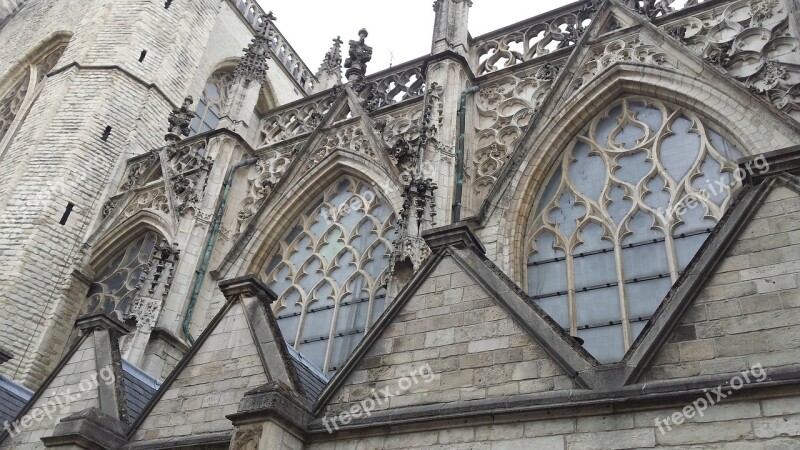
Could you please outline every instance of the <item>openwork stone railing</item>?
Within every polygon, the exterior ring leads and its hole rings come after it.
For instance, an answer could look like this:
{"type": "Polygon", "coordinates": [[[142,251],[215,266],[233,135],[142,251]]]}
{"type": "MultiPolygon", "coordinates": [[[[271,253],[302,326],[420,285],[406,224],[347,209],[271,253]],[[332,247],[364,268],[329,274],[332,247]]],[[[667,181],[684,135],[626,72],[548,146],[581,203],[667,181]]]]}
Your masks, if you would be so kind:
{"type": "Polygon", "coordinates": [[[422,62],[418,60],[413,60],[407,63],[377,73],[367,78],[363,86],[359,88],[365,109],[369,111],[374,111],[387,106],[425,95],[425,78],[422,72],[422,62]]]}
{"type": "MultiPolygon", "coordinates": [[[[273,23],[274,38],[272,46],[272,51],[276,61],[280,61],[284,65],[291,75],[303,88],[309,94],[313,92],[317,81],[313,73],[306,65],[274,24],[273,23]]],[[[262,8],[257,4],[255,0],[229,0],[235,5],[237,9],[244,17],[255,29],[259,29],[261,25],[261,17],[265,14],[262,8]]]]}
{"type": "Polygon", "coordinates": [[[310,133],[320,125],[341,91],[341,88],[335,88],[270,111],[261,121],[257,147],[269,146],[295,137],[310,133]]]}
{"type": "Polygon", "coordinates": [[[596,11],[597,2],[589,1],[584,4],[560,9],[475,38],[471,47],[471,63],[476,75],[480,76],[544,56],[560,49],[573,46],[580,38],[596,11]]]}

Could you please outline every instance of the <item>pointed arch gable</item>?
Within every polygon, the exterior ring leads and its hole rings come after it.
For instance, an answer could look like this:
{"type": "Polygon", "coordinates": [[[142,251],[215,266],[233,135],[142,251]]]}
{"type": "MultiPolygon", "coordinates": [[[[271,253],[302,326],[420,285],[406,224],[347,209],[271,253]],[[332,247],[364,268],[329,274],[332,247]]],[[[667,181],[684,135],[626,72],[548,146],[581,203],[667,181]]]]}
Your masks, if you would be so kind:
{"type": "Polygon", "coordinates": [[[135,214],[116,225],[86,244],[93,249],[89,259],[85,264],[86,273],[94,272],[93,268],[107,259],[129,240],[131,236],[138,235],[147,231],[153,231],[169,242],[175,242],[175,237],[171,226],[164,217],[152,211],[146,210],[140,210],[135,214]]]}
{"type": "Polygon", "coordinates": [[[390,203],[394,212],[400,211],[402,204],[399,182],[391,172],[363,155],[341,150],[335,150],[310,171],[303,173],[303,165],[295,161],[260,208],[221,263],[214,271],[215,277],[222,278],[233,278],[250,273],[268,262],[269,253],[289,228],[292,221],[308,207],[308,202],[319,196],[324,189],[343,175],[349,175],[376,186],[385,199],[390,203]]]}
{"type": "Polygon", "coordinates": [[[484,223],[494,220],[504,220],[507,224],[503,238],[507,255],[498,255],[497,259],[510,260],[510,274],[516,279],[521,279],[522,241],[528,222],[527,212],[550,173],[554,163],[572,140],[594,116],[600,113],[607,105],[623,95],[637,95],[669,102],[697,113],[727,133],[746,155],[758,154],[789,146],[800,138],[800,132],[783,116],[755,97],[744,91],[729,92],[704,80],[676,72],[674,69],[627,63],[616,63],[581,89],[580,94],[572,96],[558,106],[551,118],[540,121],[520,146],[519,160],[517,164],[509,164],[510,172],[503,183],[498,183],[484,203],[484,223]],[[754,112],[745,116],[748,111],[754,112]]]}

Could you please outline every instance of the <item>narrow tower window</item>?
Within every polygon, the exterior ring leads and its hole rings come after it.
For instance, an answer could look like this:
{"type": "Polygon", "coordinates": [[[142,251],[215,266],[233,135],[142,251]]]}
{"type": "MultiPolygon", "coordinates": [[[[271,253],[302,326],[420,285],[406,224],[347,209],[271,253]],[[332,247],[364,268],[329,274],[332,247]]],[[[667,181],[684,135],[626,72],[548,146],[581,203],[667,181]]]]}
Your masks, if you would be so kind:
{"type": "Polygon", "coordinates": [[[69,202],[62,217],[60,221],[60,225],[66,225],[67,222],[74,208],[74,204],[70,202],[69,202]]]}
{"type": "Polygon", "coordinates": [[[172,1],[173,0],[166,0],[165,5],[165,9],[169,9],[170,5],[171,7],[172,1]]]}
{"type": "Polygon", "coordinates": [[[102,141],[107,141],[110,136],[112,129],[112,127],[111,126],[107,126],[105,129],[101,138],[102,141]]]}
{"type": "Polygon", "coordinates": [[[139,62],[143,62],[145,60],[147,53],[147,51],[143,49],[140,55],[139,62]]]}

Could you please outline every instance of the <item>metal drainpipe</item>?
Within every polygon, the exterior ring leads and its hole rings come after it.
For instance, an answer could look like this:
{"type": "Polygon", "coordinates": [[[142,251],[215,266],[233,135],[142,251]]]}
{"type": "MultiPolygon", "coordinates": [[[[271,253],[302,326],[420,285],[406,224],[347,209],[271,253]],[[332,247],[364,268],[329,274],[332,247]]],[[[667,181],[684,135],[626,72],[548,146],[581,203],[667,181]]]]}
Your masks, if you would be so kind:
{"type": "Polygon", "coordinates": [[[238,169],[255,164],[259,160],[258,156],[242,160],[233,165],[228,171],[222,194],[222,199],[215,213],[212,229],[211,233],[207,242],[201,265],[195,273],[194,286],[192,293],[182,325],[183,332],[190,344],[194,344],[195,339],[191,334],[189,330],[194,308],[198,298],[204,279],[206,275],[217,237],[226,208],[227,200],[232,184],[235,173],[238,169]]]}
{"type": "Polygon", "coordinates": [[[453,208],[453,223],[458,223],[461,219],[461,214],[463,194],[464,172],[464,163],[466,122],[467,96],[480,90],[480,86],[473,86],[461,92],[460,101],[460,106],[458,111],[459,125],[459,136],[456,154],[456,187],[453,208]]]}

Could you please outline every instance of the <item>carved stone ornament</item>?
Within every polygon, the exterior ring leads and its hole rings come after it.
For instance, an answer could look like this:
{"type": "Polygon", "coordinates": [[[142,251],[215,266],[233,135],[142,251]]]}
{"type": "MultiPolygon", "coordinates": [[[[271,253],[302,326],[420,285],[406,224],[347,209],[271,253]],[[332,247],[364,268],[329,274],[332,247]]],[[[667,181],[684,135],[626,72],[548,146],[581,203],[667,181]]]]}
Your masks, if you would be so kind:
{"type": "Polygon", "coordinates": [[[271,58],[270,51],[273,39],[272,21],[277,19],[271,12],[261,17],[261,26],[249,45],[244,50],[245,53],[234,71],[234,76],[238,79],[243,79],[247,81],[255,81],[263,85],[266,81],[269,67],[267,61],[271,58]]]}
{"type": "Polygon", "coordinates": [[[800,41],[791,34],[791,14],[786,2],[778,0],[748,0],[729,3],[724,7],[702,11],[695,16],[685,17],[665,24],[664,28],[690,49],[700,55],[707,61],[725,71],[753,92],[763,97],[780,110],[790,115],[796,120],[800,120],[800,72],[797,55],[800,41]]]}
{"type": "Polygon", "coordinates": [[[368,35],[366,28],[359,31],[359,41],[351,40],[349,43],[350,47],[349,52],[349,58],[346,59],[344,66],[347,70],[345,74],[348,81],[363,81],[367,68],[367,63],[371,61],[373,52],[372,47],[366,45],[365,40],[368,35]]]}
{"type": "Polygon", "coordinates": [[[193,97],[189,96],[186,97],[182,106],[178,108],[174,108],[168,119],[169,123],[168,133],[165,138],[169,142],[174,142],[180,140],[182,136],[188,136],[190,131],[190,125],[192,120],[195,116],[194,110],[191,106],[193,103],[193,97]]]}

